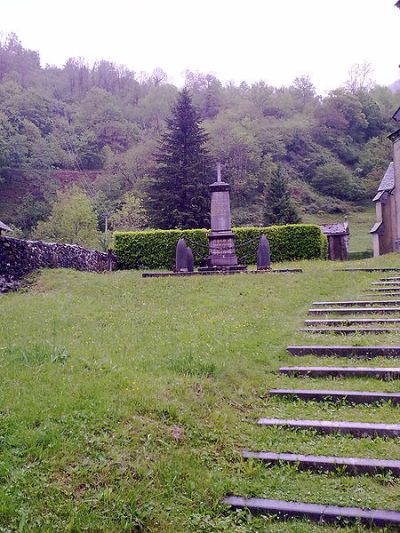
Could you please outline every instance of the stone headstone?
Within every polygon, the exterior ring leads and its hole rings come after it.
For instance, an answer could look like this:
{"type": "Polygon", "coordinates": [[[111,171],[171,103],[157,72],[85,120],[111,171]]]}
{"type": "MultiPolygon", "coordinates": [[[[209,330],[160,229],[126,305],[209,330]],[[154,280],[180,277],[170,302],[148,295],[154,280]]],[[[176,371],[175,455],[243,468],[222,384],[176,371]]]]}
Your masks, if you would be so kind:
{"type": "Polygon", "coordinates": [[[260,239],[258,248],[257,253],[257,270],[267,270],[271,268],[270,249],[269,241],[265,235],[262,235],[260,239]]]}
{"type": "Polygon", "coordinates": [[[182,238],[178,241],[176,249],[176,266],[175,271],[178,272],[187,272],[188,270],[188,257],[186,244],[184,239],[182,238]]]}
{"type": "Polygon", "coordinates": [[[194,270],[194,258],[192,250],[190,247],[187,247],[187,271],[189,272],[193,272],[194,270]]]}

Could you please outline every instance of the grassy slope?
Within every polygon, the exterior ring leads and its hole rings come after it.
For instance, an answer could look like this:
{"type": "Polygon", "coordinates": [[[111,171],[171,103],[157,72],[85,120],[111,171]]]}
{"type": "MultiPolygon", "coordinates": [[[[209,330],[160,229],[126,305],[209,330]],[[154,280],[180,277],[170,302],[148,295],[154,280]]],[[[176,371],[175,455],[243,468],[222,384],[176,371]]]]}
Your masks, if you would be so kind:
{"type": "MultiPolygon", "coordinates": [[[[295,402],[267,398],[267,390],[274,387],[346,388],[397,391],[399,382],[381,382],[371,379],[295,379],[277,375],[279,365],[299,362],[284,351],[287,344],[298,342],[323,344],[333,340],[322,336],[310,337],[297,332],[312,300],[358,297],[379,274],[355,274],[335,272],[336,263],[304,262],[304,274],[143,280],[137,271],[99,275],[66,271],[45,271],[30,291],[0,297],[0,357],[1,373],[0,418],[0,531],[70,531],[229,532],[320,532],[322,527],[303,521],[291,521],[284,525],[274,518],[251,518],[245,513],[231,513],[218,503],[225,493],[400,510],[400,482],[390,477],[350,477],[343,473],[321,474],[300,472],[286,466],[267,468],[253,461],[242,462],[239,451],[242,447],[277,451],[399,458],[399,440],[322,436],[310,432],[258,428],[253,422],[259,416],[398,422],[400,408],[383,405],[372,407],[295,402]]],[[[398,336],[335,338],[336,343],[398,343],[398,336]]],[[[391,265],[399,263],[394,255],[357,264],[391,265]]],[[[363,531],[359,526],[344,526],[343,532],[363,531]]],[[[393,365],[393,361],[374,361],[365,364],[393,365]]],[[[322,531],[338,531],[335,526],[325,526],[322,531]]],[[[316,358],[306,357],[304,363],[318,362],[316,358]]]]}
{"type": "MultiPolygon", "coordinates": [[[[371,206],[364,210],[358,211],[352,211],[348,218],[350,233],[350,238],[349,249],[350,253],[370,251],[372,255],[372,237],[369,232],[375,221],[375,208],[371,202],[371,206]]],[[[339,214],[330,214],[326,215],[303,215],[303,222],[306,223],[319,224],[335,222],[341,222],[344,220],[344,216],[339,214]]]]}

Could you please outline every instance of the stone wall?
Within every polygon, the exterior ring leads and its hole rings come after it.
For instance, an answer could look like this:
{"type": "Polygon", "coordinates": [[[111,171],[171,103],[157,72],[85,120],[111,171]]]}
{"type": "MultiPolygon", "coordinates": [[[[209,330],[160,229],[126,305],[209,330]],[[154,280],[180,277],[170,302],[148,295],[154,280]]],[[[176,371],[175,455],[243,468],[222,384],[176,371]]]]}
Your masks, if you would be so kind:
{"type": "MultiPolygon", "coordinates": [[[[0,277],[11,280],[18,279],[27,274],[39,268],[70,268],[82,271],[97,272],[105,271],[110,269],[108,254],[106,253],[86,249],[76,245],[23,240],[7,237],[0,237],[0,277]]],[[[115,269],[116,263],[116,257],[111,254],[112,269],[115,269]]]]}

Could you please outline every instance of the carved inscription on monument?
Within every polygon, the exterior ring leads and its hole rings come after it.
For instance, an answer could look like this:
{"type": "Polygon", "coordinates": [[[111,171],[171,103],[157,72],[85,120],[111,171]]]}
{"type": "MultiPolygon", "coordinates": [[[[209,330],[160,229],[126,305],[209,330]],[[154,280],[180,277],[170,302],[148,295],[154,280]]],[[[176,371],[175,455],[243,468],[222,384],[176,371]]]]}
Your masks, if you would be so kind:
{"type": "Polygon", "coordinates": [[[229,191],[215,191],[212,196],[212,204],[211,208],[212,216],[212,229],[215,231],[223,231],[231,229],[231,221],[229,201],[229,191]]]}

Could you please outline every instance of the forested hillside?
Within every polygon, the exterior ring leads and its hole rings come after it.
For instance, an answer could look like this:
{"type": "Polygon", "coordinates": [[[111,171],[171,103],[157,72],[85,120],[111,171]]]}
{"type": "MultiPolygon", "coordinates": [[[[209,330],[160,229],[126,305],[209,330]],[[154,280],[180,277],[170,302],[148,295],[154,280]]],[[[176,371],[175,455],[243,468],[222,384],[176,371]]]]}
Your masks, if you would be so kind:
{"type": "MultiPolygon", "coordinates": [[[[146,226],[146,216],[142,204],[150,177],[154,174],[155,152],[178,92],[161,69],[140,77],[126,68],[102,60],[89,67],[83,58],[69,59],[62,68],[41,65],[38,53],[24,48],[15,35],[9,35],[0,42],[0,220],[14,225],[28,236],[40,221],[48,217],[58,191],[66,191],[74,182],[84,188],[97,213],[100,229],[105,215],[125,210],[128,217],[135,210],[131,225],[146,226]]],[[[390,159],[391,145],[386,136],[392,131],[391,116],[400,103],[400,96],[386,87],[365,85],[362,76],[322,97],[317,94],[311,80],[306,77],[296,78],[290,87],[273,87],[262,81],[252,84],[222,84],[214,75],[186,72],[186,83],[208,136],[207,147],[213,162],[221,162],[224,176],[232,185],[233,216],[235,224],[259,224],[268,198],[266,194],[272,175],[278,167],[288,175],[291,194],[302,213],[343,212],[369,201],[390,159]]]]}

